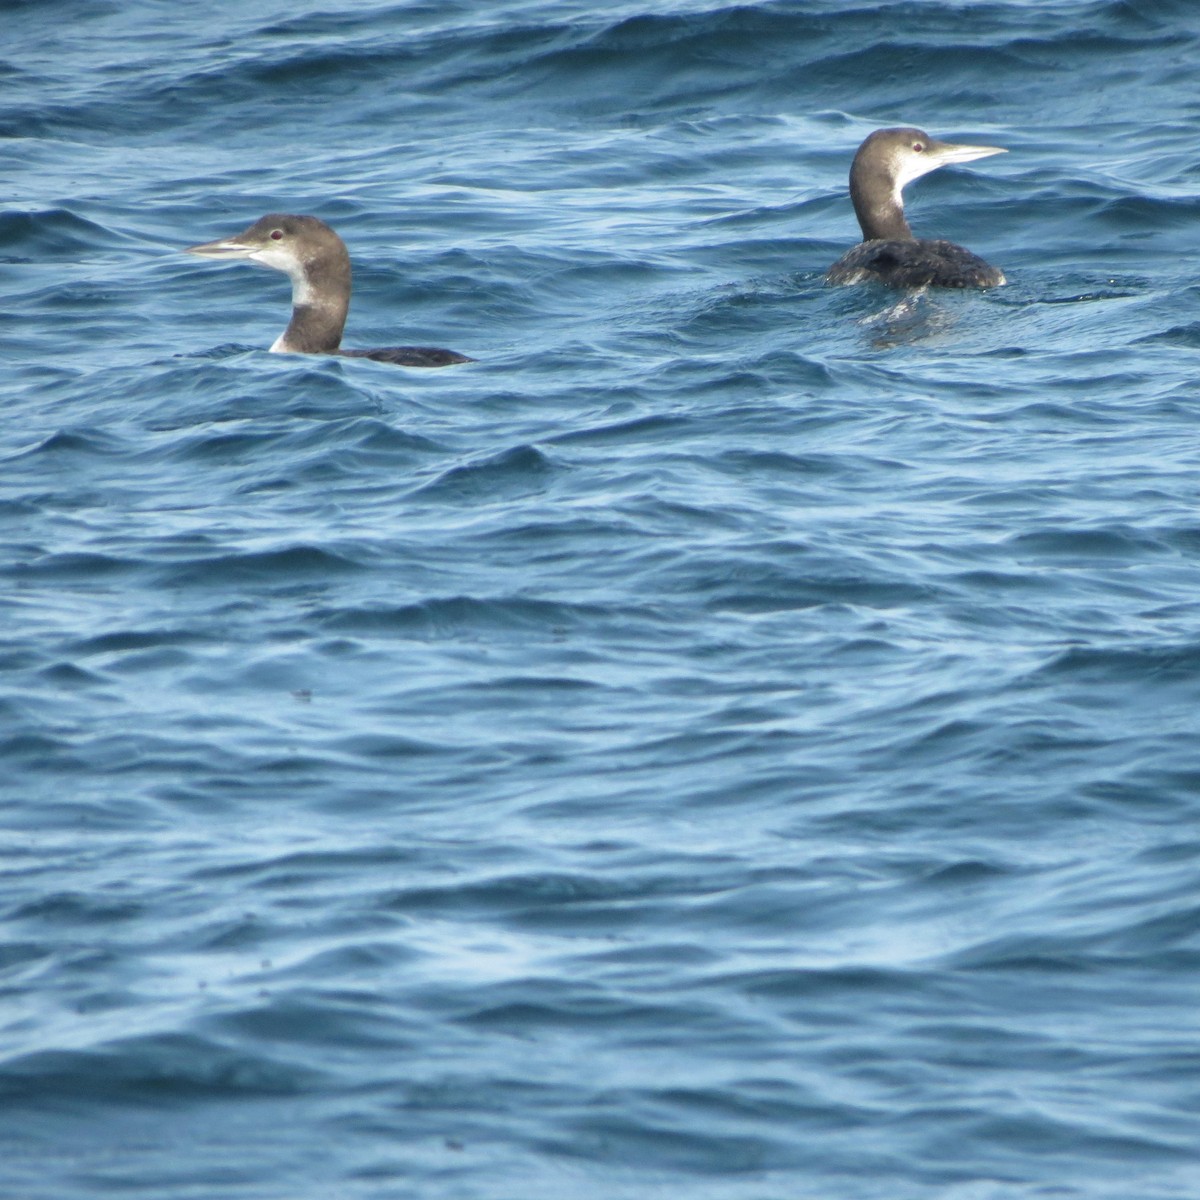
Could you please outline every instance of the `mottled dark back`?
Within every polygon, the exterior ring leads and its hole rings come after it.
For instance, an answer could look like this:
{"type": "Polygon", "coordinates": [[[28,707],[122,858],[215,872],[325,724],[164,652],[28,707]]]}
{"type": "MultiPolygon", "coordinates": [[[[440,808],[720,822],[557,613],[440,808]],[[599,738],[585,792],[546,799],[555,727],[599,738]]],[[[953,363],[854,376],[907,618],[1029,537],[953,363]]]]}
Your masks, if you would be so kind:
{"type": "Polygon", "coordinates": [[[391,347],[383,348],[356,350],[343,349],[338,351],[341,356],[366,358],[371,360],[405,366],[432,368],[477,361],[469,357],[456,352],[438,348],[426,347],[391,347]]]}
{"type": "Polygon", "coordinates": [[[942,239],[917,239],[913,240],[875,240],[859,243],[829,269],[826,278],[831,284],[851,284],[859,282],[876,282],[897,288],[913,288],[927,286],[957,288],[987,288],[1001,285],[1006,281],[1002,272],[960,245],[942,239]]]}

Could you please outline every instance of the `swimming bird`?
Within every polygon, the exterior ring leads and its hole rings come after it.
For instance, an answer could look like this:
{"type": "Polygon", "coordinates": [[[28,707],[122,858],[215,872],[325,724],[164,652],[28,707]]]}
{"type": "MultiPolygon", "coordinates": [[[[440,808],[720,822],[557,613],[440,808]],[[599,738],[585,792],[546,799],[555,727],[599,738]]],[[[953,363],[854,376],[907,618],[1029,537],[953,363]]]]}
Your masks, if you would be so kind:
{"type": "Polygon", "coordinates": [[[276,353],[323,354],[365,358],[412,367],[438,367],[475,361],[467,356],[449,350],[427,347],[392,347],[358,350],[340,348],[351,292],[351,263],[345,244],[333,229],[316,217],[275,213],[266,215],[236,236],[186,248],[187,253],[218,260],[249,260],[288,274],[293,284],[293,306],[290,324],[269,349],[276,353]]]}
{"type": "Polygon", "coordinates": [[[850,193],[864,239],[828,269],[826,279],[833,284],[851,284],[870,281],[901,288],[923,287],[984,288],[1005,284],[1004,273],[961,246],[947,240],[915,238],[904,216],[902,190],[906,184],[941,166],[971,161],[1007,151],[993,146],[954,144],[938,141],[916,127],[876,129],[859,147],[850,170],[850,193]]]}

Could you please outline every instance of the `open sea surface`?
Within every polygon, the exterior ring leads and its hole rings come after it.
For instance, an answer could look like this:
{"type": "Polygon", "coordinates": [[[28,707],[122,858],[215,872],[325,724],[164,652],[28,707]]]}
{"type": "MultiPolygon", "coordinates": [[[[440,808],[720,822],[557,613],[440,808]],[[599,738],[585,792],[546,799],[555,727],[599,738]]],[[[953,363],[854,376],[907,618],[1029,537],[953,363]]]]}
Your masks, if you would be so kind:
{"type": "Polygon", "coordinates": [[[1196,1200],[1200,1175],[1200,7],[1191,0],[590,0],[214,0],[7,0],[0,53],[0,1194],[18,1200],[1029,1200],[1196,1200]],[[852,152],[872,127],[905,123],[1010,153],[925,177],[906,192],[914,230],[963,242],[1009,275],[997,291],[914,295],[824,285],[823,270],[859,237],[845,183],[852,152]],[[288,319],[285,276],[180,254],[273,211],[317,214],[348,242],[357,277],[346,345],[447,345],[479,362],[439,371],[265,352],[288,319]]]}

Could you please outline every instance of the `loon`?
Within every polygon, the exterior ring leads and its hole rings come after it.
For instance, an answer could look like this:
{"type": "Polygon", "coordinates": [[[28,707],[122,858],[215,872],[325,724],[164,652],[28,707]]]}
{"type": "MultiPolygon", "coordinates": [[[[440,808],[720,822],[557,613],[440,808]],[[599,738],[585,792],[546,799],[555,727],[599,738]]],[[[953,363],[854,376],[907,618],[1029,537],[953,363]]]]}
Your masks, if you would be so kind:
{"type": "Polygon", "coordinates": [[[947,240],[915,239],[904,216],[902,189],[908,183],[944,165],[965,162],[1005,152],[1003,148],[979,145],[959,145],[937,141],[916,127],[883,128],[868,135],[857,151],[850,171],[850,193],[864,239],[828,269],[826,278],[830,284],[852,284],[869,281],[902,288],[930,286],[957,288],[988,288],[1006,283],[1003,273],[966,249],[947,240]]]}
{"type": "Polygon", "coordinates": [[[315,217],[275,213],[266,215],[236,236],[186,248],[187,253],[219,260],[250,260],[288,274],[293,284],[293,310],[288,326],[269,349],[275,353],[324,354],[363,358],[412,367],[437,367],[476,361],[453,351],[427,347],[392,347],[356,350],[339,347],[351,296],[351,264],[344,241],[327,224],[315,217]]]}

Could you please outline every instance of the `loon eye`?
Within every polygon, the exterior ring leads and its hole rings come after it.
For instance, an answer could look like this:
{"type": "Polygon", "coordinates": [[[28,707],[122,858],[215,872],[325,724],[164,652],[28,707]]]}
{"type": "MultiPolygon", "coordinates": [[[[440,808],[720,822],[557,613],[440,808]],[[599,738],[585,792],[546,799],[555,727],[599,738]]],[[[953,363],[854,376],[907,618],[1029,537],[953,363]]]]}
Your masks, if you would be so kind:
{"type": "Polygon", "coordinates": [[[925,145],[921,142],[918,141],[913,143],[912,147],[913,151],[919,153],[925,151],[925,145]]]}
{"type": "Polygon", "coordinates": [[[281,230],[276,229],[271,232],[269,236],[273,240],[277,241],[282,239],[284,235],[281,230]]]}

